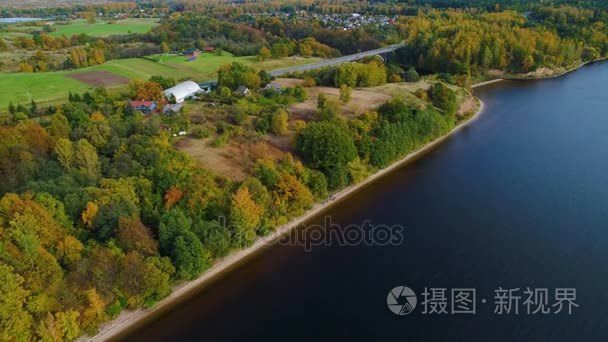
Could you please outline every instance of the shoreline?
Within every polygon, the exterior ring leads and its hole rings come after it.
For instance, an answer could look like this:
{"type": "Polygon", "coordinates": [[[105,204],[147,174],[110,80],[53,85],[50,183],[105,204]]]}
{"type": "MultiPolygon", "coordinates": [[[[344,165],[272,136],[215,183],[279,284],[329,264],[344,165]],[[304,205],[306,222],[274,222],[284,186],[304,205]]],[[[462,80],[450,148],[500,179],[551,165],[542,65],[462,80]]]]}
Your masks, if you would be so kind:
{"type": "MultiPolygon", "coordinates": [[[[169,309],[195,292],[200,290],[214,281],[219,276],[235,267],[257,253],[271,246],[273,242],[297,227],[313,219],[367,186],[386,175],[424,155],[464,128],[478,119],[485,109],[484,102],[476,98],[479,102],[479,108],[473,115],[465,119],[457,125],[448,133],[426,144],[385,168],[378,171],[361,182],[347,187],[331,195],[328,200],[316,204],[304,214],[279,227],[272,233],[259,239],[252,245],[245,249],[236,251],[226,257],[219,260],[209,269],[196,279],[173,286],[172,293],[147,310],[123,311],[117,318],[102,325],[95,336],[82,336],[76,341],[104,341],[119,337],[129,331],[144,323],[163,311],[169,309]]],[[[508,80],[527,81],[539,80],[560,77],[579,69],[586,65],[607,59],[602,58],[597,60],[584,63],[563,73],[549,77],[529,78],[501,78],[480,82],[470,87],[473,89],[508,80]]]]}
{"type": "MultiPolygon", "coordinates": [[[[473,115],[465,119],[457,125],[448,133],[439,137],[391,164],[387,167],[378,171],[361,182],[349,186],[331,195],[328,200],[316,204],[304,214],[277,229],[272,233],[259,239],[251,246],[233,253],[215,263],[212,267],[195,279],[175,286],[168,296],[147,310],[123,311],[117,318],[102,325],[95,336],[82,336],[76,341],[104,341],[116,338],[177,303],[210,283],[223,273],[228,271],[251,256],[271,246],[273,242],[297,227],[313,219],[347,198],[388,174],[424,155],[476,120],[485,109],[484,103],[479,99],[479,108],[473,115]]],[[[488,81],[495,84],[503,79],[488,81]]],[[[485,84],[477,84],[473,87],[484,85],[485,84]]]]}

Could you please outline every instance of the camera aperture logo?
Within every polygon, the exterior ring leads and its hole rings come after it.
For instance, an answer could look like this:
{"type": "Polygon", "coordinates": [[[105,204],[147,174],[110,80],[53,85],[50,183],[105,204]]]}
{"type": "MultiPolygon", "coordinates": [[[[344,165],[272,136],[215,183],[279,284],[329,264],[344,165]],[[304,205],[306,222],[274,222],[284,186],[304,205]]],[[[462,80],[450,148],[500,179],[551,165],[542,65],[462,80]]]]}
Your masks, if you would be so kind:
{"type": "Polygon", "coordinates": [[[388,294],[387,299],[387,303],[388,307],[394,314],[401,315],[406,315],[412,312],[415,308],[417,304],[417,297],[413,290],[408,287],[404,286],[397,286],[391,290],[388,294]]]}

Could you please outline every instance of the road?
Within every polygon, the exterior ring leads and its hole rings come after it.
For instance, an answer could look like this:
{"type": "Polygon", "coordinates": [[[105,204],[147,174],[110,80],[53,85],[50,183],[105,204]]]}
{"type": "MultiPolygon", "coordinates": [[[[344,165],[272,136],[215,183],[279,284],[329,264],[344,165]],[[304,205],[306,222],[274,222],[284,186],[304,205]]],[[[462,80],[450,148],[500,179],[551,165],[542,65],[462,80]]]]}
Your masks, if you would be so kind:
{"type": "Polygon", "coordinates": [[[269,72],[273,76],[277,77],[286,74],[310,70],[320,68],[327,67],[362,59],[368,57],[379,55],[394,51],[405,46],[402,44],[395,44],[386,47],[367,51],[350,55],[340,57],[316,63],[274,70],[269,72]]]}
{"type": "MultiPolygon", "coordinates": [[[[368,57],[379,55],[395,51],[403,47],[405,44],[396,44],[385,47],[367,51],[345,56],[343,56],[315,63],[279,69],[268,72],[273,76],[277,77],[283,75],[296,72],[300,72],[310,70],[326,67],[338,65],[340,64],[358,60],[368,57]]],[[[199,84],[202,86],[217,86],[217,80],[210,80],[199,84]]]]}

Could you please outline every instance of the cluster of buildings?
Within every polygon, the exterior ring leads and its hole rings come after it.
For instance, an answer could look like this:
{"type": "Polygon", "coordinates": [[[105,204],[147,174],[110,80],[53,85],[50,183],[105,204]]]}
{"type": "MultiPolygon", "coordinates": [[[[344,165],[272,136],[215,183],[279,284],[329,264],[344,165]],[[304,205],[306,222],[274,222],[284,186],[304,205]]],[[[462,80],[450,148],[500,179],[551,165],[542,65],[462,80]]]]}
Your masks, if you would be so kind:
{"type": "Polygon", "coordinates": [[[382,26],[394,24],[396,17],[389,17],[382,15],[364,15],[356,13],[344,14],[323,14],[313,13],[308,16],[322,22],[325,26],[332,27],[342,28],[346,30],[354,29],[359,27],[372,25],[377,26],[382,26]]]}
{"type": "Polygon", "coordinates": [[[398,16],[370,15],[356,13],[338,14],[326,14],[303,11],[304,10],[290,14],[278,11],[274,12],[266,12],[258,14],[252,14],[252,16],[267,17],[279,17],[282,21],[295,20],[305,20],[307,21],[314,20],[318,21],[327,27],[341,28],[345,30],[349,30],[364,26],[368,26],[372,25],[377,26],[393,25],[398,16]]]}
{"type": "MultiPolygon", "coordinates": [[[[167,114],[178,113],[181,109],[184,102],[188,99],[194,98],[198,93],[211,91],[211,87],[204,89],[198,84],[192,81],[185,81],[163,91],[163,93],[169,103],[162,108],[162,113],[167,114]]],[[[133,110],[142,112],[142,113],[147,114],[155,112],[159,110],[157,101],[129,101],[129,105],[133,110]]]]}

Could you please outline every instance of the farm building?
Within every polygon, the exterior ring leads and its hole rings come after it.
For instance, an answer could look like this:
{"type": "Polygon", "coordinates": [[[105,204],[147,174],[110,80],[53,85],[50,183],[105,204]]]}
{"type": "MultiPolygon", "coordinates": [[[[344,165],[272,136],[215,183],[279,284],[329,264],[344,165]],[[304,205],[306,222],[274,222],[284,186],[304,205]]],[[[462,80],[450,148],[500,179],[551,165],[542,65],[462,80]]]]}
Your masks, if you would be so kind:
{"type": "Polygon", "coordinates": [[[153,101],[129,101],[129,104],[132,109],[136,111],[139,111],[145,114],[150,113],[156,110],[157,108],[157,103],[153,101]]]}
{"type": "Polygon", "coordinates": [[[176,104],[177,103],[182,103],[187,99],[191,98],[199,92],[201,92],[201,89],[199,85],[192,81],[185,81],[174,86],[164,91],[164,93],[168,100],[170,101],[174,100],[176,104]]]}
{"type": "Polygon", "coordinates": [[[183,55],[189,57],[198,57],[200,55],[201,51],[198,49],[190,49],[183,52],[183,55]]]}

